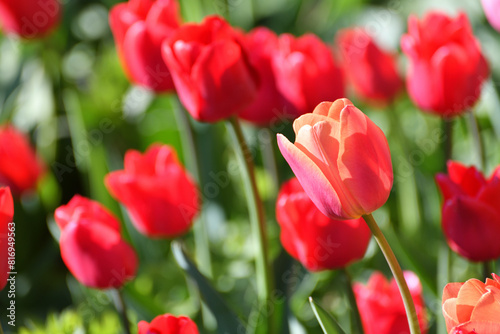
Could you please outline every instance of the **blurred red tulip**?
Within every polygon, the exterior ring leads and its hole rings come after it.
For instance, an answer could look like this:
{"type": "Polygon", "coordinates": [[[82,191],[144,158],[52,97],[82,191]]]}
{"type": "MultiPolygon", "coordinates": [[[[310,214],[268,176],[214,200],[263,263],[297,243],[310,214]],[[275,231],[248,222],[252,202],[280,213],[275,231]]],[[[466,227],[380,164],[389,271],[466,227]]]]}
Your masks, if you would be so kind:
{"type": "Polygon", "coordinates": [[[446,323],[447,329],[450,334],[487,334],[500,333],[500,277],[492,273],[493,279],[486,278],[486,284],[476,279],[471,279],[464,283],[450,283],[445,286],[442,298],[442,310],[446,323]]]}
{"type": "Polygon", "coordinates": [[[262,27],[257,27],[245,36],[245,42],[249,55],[250,62],[259,74],[260,84],[256,100],[247,108],[238,114],[243,119],[256,124],[265,126],[271,123],[277,123],[283,119],[292,118],[295,114],[289,113],[290,106],[285,106],[285,100],[277,88],[275,75],[272,66],[272,59],[274,55],[278,50],[279,42],[277,35],[269,29],[262,27]]]}
{"type": "Polygon", "coordinates": [[[498,31],[500,31],[500,18],[498,14],[500,13],[500,1],[498,0],[481,0],[481,1],[486,17],[491,25],[498,31]]]}
{"type": "Polygon", "coordinates": [[[145,321],[140,321],[138,325],[138,334],[199,334],[198,329],[196,325],[192,320],[187,317],[183,316],[178,317],[168,314],[164,314],[156,317],[149,323],[145,321]]]}
{"type": "MultiPolygon", "coordinates": [[[[393,278],[390,283],[381,272],[374,272],[370,278],[366,286],[359,283],[355,283],[353,288],[364,328],[365,334],[410,334],[410,330],[404,305],[397,284],[393,278]]],[[[427,322],[421,284],[417,276],[413,273],[409,271],[405,271],[404,276],[414,302],[422,334],[427,333],[427,322]]]]}
{"type": "Polygon", "coordinates": [[[105,179],[105,183],[112,196],[123,204],[127,209],[131,217],[132,222],[139,232],[149,237],[164,238],[174,238],[188,232],[193,222],[194,217],[199,213],[199,198],[196,185],[192,179],[179,163],[175,152],[170,146],[154,144],[143,154],[134,150],[128,150],[125,156],[124,170],[110,172],[105,179]]]}
{"type": "Polygon", "coordinates": [[[126,3],[121,3],[113,7],[109,17],[111,29],[113,33],[121,61],[131,81],[159,93],[175,90],[170,73],[161,56],[161,45],[164,40],[173,34],[181,24],[180,12],[177,0],[131,0],[126,3]]]}
{"type": "Polygon", "coordinates": [[[5,287],[7,283],[7,279],[9,278],[8,272],[15,271],[10,269],[8,261],[9,255],[9,242],[8,237],[11,232],[15,233],[16,232],[8,229],[13,229],[13,225],[9,226],[13,219],[14,212],[14,208],[12,195],[8,187],[2,187],[0,190],[0,291],[5,287]]]}
{"type": "Polygon", "coordinates": [[[55,0],[0,0],[0,25],[6,32],[15,34],[27,39],[38,38],[42,37],[50,32],[60,22],[61,8],[59,1],[55,0]]]}
{"type": "Polygon", "coordinates": [[[392,186],[393,178],[392,165],[388,143],[381,129],[347,99],[339,99],[334,102],[324,102],[318,105],[312,113],[305,114],[295,120],[293,125],[296,136],[294,145],[284,135],[278,134],[278,144],[281,152],[300,182],[307,194],[322,213],[333,219],[354,219],[373,212],[386,202],[392,186]]]}
{"type": "Polygon", "coordinates": [[[54,217],[61,230],[60,245],[62,259],[76,279],[86,286],[99,289],[120,288],[125,282],[134,278],[137,270],[138,260],[135,252],[130,245],[123,240],[120,234],[120,225],[116,218],[97,202],[96,202],[76,194],[69,203],[56,209],[54,217]]]}
{"type": "Polygon", "coordinates": [[[294,118],[310,111],[319,103],[325,101],[331,101],[340,98],[344,96],[344,83],[342,71],[335,63],[333,55],[329,47],[314,35],[310,34],[297,38],[289,34],[282,34],[279,39],[279,50],[275,54],[273,58],[273,66],[276,78],[277,86],[292,108],[288,114],[294,115],[294,118]]]}
{"type": "Polygon", "coordinates": [[[339,32],[337,38],[337,45],[339,46],[343,60],[343,67],[349,79],[352,83],[358,95],[364,99],[374,103],[389,104],[401,90],[403,86],[403,82],[397,71],[396,59],[395,55],[387,53],[379,48],[369,34],[361,29],[358,28],[354,29],[346,29],[339,32]]]}
{"type": "Polygon", "coordinates": [[[401,45],[404,52],[409,58],[410,65],[407,77],[407,88],[410,96],[416,105],[426,111],[445,117],[453,117],[466,111],[474,105],[480,96],[482,84],[490,73],[478,41],[473,34],[468,18],[463,12],[453,19],[444,14],[437,12],[429,12],[422,21],[411,15],[408,22],[408,33],[401,38],[401,45]]]}
{"type": "Polygon", "coordinates": [[[238,113],[248,107],[256,98],[258,90],[258,78],[254,68],[249,65],[249,60],[240,35],[223,19],[215,16],[209,16],[200,24],[187,24],[178,29],[162,46],[163,57],[172,75],[179,98],[187,110],[196,120],[206,122],[215,122],[238,113]]]}
{"type": "Polygon", "coordinates": [[[357,260],[363,259],[371,237],[371,233],[369,228],[362,218],[351,220],[339,220],[331,219],[321,213],[307,195],[295,177],[283,185],[278,196],[276,207],[276,217],[281,229],[281,243],[290,255],[301,262],[310,271],[328,270],[342,268],[357,260]]]}
{"type": "Polygon", "coordinates": [[[39,181],[45,172],[45,168],[44,164],[30,145],[29,139],[22,133],[10,125],[0,126],[0,184],[9,186],[14,194],[18,195],[35,189],[39,181]]]}
{"type": "Polygon", "coordinates": [[[500,244],[497,239],[500,234],[500,208],[498,204],[498,198],[500,198],[500,166],[488,180],[474,167],[466,167],[458,162],[448,161],[448,175],[441,174],[436,175],[436,179],[444,198],[442,213],[442,228],[451,249],[467,259],[474,261],[485,261],[500,258],[500,244]]]}

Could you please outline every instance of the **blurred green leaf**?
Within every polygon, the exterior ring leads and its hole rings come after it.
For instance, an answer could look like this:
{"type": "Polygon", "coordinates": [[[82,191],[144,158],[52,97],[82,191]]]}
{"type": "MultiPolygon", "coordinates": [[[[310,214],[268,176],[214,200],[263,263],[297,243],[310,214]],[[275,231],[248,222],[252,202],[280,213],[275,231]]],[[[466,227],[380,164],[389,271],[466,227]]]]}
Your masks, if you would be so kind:
{"type": "Polygon", "coordinates": [[[200,293],[203,300],[214,316],[217,322],[217,332],[223,334],[239,332],[239,328],[245,328],[238,316],[234,313],[221,296],[214,288],[210,282],[202,275],[193,262],[187,255],[182,248],[182,245],[177,241],[172,241],[172,251],[175,259],[178,264],[195,283],[200,293]]]}
{"type": "Polygon", "coordinates": [[[322,307],[315,303],[311,296],[309,297],[309,301],[315,315],[324,333],[325,334],[345,334],[345,332],[340,326],[336,320],[325,310],[322,307]]]}

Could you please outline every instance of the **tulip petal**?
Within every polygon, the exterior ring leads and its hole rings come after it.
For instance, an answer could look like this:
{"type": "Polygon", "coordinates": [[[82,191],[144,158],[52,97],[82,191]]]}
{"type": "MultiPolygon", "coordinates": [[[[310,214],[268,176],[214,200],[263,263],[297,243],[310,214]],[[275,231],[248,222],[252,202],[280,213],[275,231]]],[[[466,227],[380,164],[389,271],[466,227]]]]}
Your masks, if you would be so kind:
{"type": "Polygon", "coordinates": [[[500,235],[500,218],[495,210],[489,206],[477,200],[465,197],[457,197],[446,202],[443,208],[442,221],[443,230],[450,246],[454,251],[467,258],[473,261],[484,261],[498,258],[500,255],[500,244],[498,241],[498,235],[500,235]]]}
{"type": "Polygon", "coordinates": [[[341,117],[340,151],[338,158],[338,170],[345,187],[356,200],[357,205],[356,212],[361,215],[373,212],[386,202],[392,186],[392,166],[388,144],[384,134],[370,119],[354,106],[347,106],[342,110],[341,117]]]}
{"type": "Polygon", "coordinates": [[[460,325],[454,328],[450,334],[493,334],[500,333],[500,323],[496,322],[479,322],[471,321],[460,325]]]}
{"type": "Polygon", "coordinates": [[[123,55],[125,64],[131,76],[133,81],[149,89],[159,92],[173,90],[174,86],[170,73],[162,58],[160,50],[160,46],[153,41],[151,36],[144,21],[138,21],[126,33],[123,45],[123,55]]]}
{"type": "Polygon", "coordinates": [[[443,316],[444,316],[447,329],[449,331],[454,327],[460,324],[458,320],[456,305],[457,298],[449,298],[442,304],[442,308],[443,316]]]}
{"type": "Polygon", "coordinates": [[[329,217],[342,219],[345,215],[339,198],[335,190],[328,179],[320,168],[306,153],[290,142],[287,138],[278,133],[277,138],[279,148],[282,154],[301,184],[305,191],[320,211],[329,217]]]}
{"type": "Polygon", "coordinates": [[[488,321],[495,322],[500,325],[500,294],[498,290],[496,291],[489,291],[485,292],[477,302],[471,314],[470,321],[475,322],[486,322],[488,321]]]}
{"type": "Polygon", "coordinates": [[[471,320],[471,315],[474,308],[482,296],[486,293],[485,284],[477,279],[471,279],[464,283],[464,284],[460,290],[456,302],[456,306],[457,318],[460,324],[471,320]]]}

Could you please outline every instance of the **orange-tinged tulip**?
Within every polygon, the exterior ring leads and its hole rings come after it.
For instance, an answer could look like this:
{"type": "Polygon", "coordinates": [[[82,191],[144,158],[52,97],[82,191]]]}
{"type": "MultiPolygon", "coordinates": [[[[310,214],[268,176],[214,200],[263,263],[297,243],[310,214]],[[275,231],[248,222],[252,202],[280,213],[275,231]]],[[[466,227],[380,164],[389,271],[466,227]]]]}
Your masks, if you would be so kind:
{"type": "Polygon", "coordinates": [[[474,333],[478,334],[487,333],[500,333],[500,277],[492,273],[493,279],[486,279],[486,284],[476,279],[471,279],[464,283],[450,283],[446,285],[443,292],[442,305],[443,314],[445,318],[447,329],[450,334],[470,334],[474,333]]]}
{"type": "Polygon", "coordinates": [[[307,194],[322,213],[333,219],[354,219],[373,212],[385,203],[389,195],[393,181],[392,165],[388,143],[382,130],[376,125],[347,99],[339,99],[334,102],[324,102],[318,105],[312,113],[305,114],[295,120],[293,125],[297,140],[293,144],[282,135],[278,133],[278,143],[281,152],[300,182],[307,194]]]}

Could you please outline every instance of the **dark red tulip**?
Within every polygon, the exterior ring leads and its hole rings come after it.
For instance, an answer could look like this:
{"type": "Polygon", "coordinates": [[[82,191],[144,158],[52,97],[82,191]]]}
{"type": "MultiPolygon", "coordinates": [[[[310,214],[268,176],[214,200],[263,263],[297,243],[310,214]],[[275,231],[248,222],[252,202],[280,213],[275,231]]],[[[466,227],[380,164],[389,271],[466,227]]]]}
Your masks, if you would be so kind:
{"type": "Polygon", "coordinates": [[[187,110],[196,120],[206,122],[215,122],[238,113],[248,107],[257,96],[258,88],[258,78],[254,69],[250,66],[248,57],[240,33],[235,31],[226,21],[219,17],[209,16],[200,24],[185,24],[180,28],[164,43],[162,48],[164,60],[171,72],[179,98],[187,110]]]}
{"type": "Polygon", "coordinates": [[[69,203],[56,209],[55,214],[55,219],[61,230],[60,245],[62,259],[70,271],[80,283],[86,286],[99,289],[118,288],[124,285],[126,281],[133,279],[137,270],[138,262],[136,254],[132,247],[121,238],[120,231],[120,224],[114,216],[97,202],[78,195],[75,195],[69,203]]]}
{"type": "Polygon", "coordinates": [[[397,71],[396,56],[380,49],[370,35],[360,28],[354,28],[340,31],[337,36],[337,45],[339,46],[343,60],[343,67],[350,81],[353,85],[358,95],[366,100],[385,105],[390,103],[401,90],[403,86],[403,82],[397,71]]]}
{"type": "Polygon", "coordinates": [[[257,27],[245,36],[245,42],[249,55],[250,62],[259,74],[260,84],[256,99],[251,105],[239,113],[239,117],[245,120],[256,124],[265,126],[295,116],[290,111],[290,106],[286,106],[285,100],[277,87],[275,75],[272,66],[272,61],[273,57],[278,50],[279,42],[277,35],[269,29],[262,27],[257,27]]]}
{"type": "Polygon", "coordinates": [[[112,172],[106,176],[105,183],[112,196],[122,203],[127,209],[131,217],[132,222],[139,232],[149,237],[166,238],[173,238],[186,233],[192,225],[194,217],[199,213],[199,198],[196,185],[192,179],[179,163],[175,152],[170,146],[154,144],[143,154],[134,150],[128,150],[125,156],[124,170],[112,172]]]}
{"type": "Polygon", "coordinates": [[[297,259],[308,269],[313,271],[342,268],[357,260],[363,259],[371,237],[371,231],[362,218],[349,220],[330,219],[319,211],[304,191],[297,178],[293,178],[283,185],[278,196],[276,207],[277,220],[281,228],[281,241],[283,246],[291,256],[297,259]]]}
{"type": "MultiPolygon", "coordinates": [[[[374,272],[370,278],[366,286],[360,283],[355,283],[353,288],[363,325],[365,334],[409,334],[410,332],[405,308],[397,284],[393,278],[390,283],[381,272],[374,272]]],[[[427,334],[427,322],[423,297],[422,287],[418,278],[415,274],[409,271],[405,271],[404,276],[414,302],[422,334],[427,334]]]]}
{"type": "Polygon", "coordinates": [[[138,334],[199,334],[198,328],[194,322],[189,318],[184,316],[176,317],[170,314],[166,314],[155,317],[150,323],[144,321],[140,321],[138,325],[138,334]]]}
{"type": "Polygon", "coordinates": [[[0,292],[6,285],[9,277],[8,272],[15,271],[15,266],[12,271],[9,265],[9,259],[10,255],[16,255],[12,253],[13,244],[9,245],[9,234],[15,237],[15,227],[12,223],[14,212],[14,208],[12,195],[8,187],[2,187],[0,190],[0,292]]]}
{"type": "Polygon", "coordinates": [[[416,105],[425,111],[447,118],[461,114],[471,108],[479,98],[481,91],[481,86],[489,74],[489,70],[478,40],[474,37],[468,18],[464,13],[460,13],[456,18],[451,18],[445,14],[437,12],[429,12],[420,22],[415,16],[410,16],[408,22],[408,33],[401,38],[401,46],[404,53],[408,56],[410,65],[407,76],[407,89],[411,98],[416,105]]]}
{"type": "Polygon", "coordinates": [[[109,17],[111,29],[113,33],[121,61],[131,81],[156,92],[165,92],[175,90],[170,73],[161,56],[161,44],[167,38],[181,25],[181,18],[177,0],[131,0],[126,3],[121,3],[113,7],[109,17]]]}
{"type": "Polygon", "coordinates": [[[326,101],[333,101],[344,96],[344,81],[342,71],[336,64],[332,53],[328,46],[317,37],[311,34],[307,34],[301,37],[297,38],[289,34],[282,34],[279,39],[279,50],[273,58],[273,66],[278,88],[292,108],[289,113],[294,115],[293,118],[297,117],[305,113],[311,112],[319,103],[326,101]]]}
{"type": "Polygon", "coordinates": [[[448,175],[442,174],[436,175],[436,180],[443,195],[444,200],[442,212],[442,228],[451,249],[471,261],[486,261],[500,258],[500,244],[497,239],[500,234],[500,208],[498,204],[498,198],[500,198],[500,166],[488,180],[474,167],[467,167],[455,161],[448,161],[448,175]]]}
{"type": "Polygon", "coordinates": [[[42,161],[36,154],[31,146],[28,138],[22,133],[10,125],[2,125],[0,129],[0,183],[10,187],[13,193],[17,195],[34,190],[45,171],[45,167],[42,161]]]}
{"type": "Polygon", "coordinates": [[[0,25],[6,32],[15,34],[23,38],[29,39],[43,37],[57,26],[60,20],[61,8],[59,1],[55,0],[0,0],[0,25]]]}

